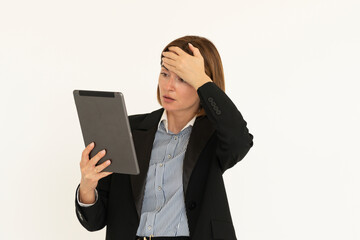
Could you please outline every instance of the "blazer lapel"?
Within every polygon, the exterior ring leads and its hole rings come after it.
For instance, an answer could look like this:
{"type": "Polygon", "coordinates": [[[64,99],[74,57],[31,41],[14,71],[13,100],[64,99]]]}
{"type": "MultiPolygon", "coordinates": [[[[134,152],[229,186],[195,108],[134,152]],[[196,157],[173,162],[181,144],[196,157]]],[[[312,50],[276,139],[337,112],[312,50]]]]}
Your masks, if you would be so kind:
{"type": "Polygon", "coordinates": [[[130,179],[131,179],[132,190],[136,208],[139,218],[141,213],[142,204],[143,200],[147,174],[150,160],[153,143],[158,124],[159,121],[164,109],[161,109],[149,114],[137,128],[132,131],[132,135],[134,144],[136,151],[138,163],[140,171],[139,175],[131,175],[130,179]]]}
{"type": "Polygon", "coordinates": [[[185,197],[190,177],[201,152],[212,135],[214,133],[215,129],[212,124],[207,117],[203,116],[197,118],[194,124],[190,137],[185,155],[183,165],[183,187],[184,195],[185,197]]]}

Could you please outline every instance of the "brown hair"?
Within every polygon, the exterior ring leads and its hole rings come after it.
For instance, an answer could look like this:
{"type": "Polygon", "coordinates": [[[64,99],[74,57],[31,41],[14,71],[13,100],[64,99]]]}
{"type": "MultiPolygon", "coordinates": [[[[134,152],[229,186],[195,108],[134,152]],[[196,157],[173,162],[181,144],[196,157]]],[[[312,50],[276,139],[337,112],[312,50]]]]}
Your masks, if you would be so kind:
{"type": "MultiPolygon", "coordinates": [[[[185,36],[174,40],[166,46],[162,52],[167,51],[170,46],[175,46],[179,47],[188,54],[193,55],[188,45],[189,41],[194,47],[198,48],[203,58],[204,58],[205,72],[218,87],[224,91],[225,91],[225,83],[222,62],[219,54],[214,44],[209,40],[203,37],[197,36],[185,36]]],[[[157,98],[160,105],[161,105],[159,87],[158,85],[157,92],[157,98]]],[[[199,113],[197,114],[198,116],[205,115],[205,110],[201,107],[199,113]]],[[[159,64],[162,65],[162,59],[159,64]]]]}

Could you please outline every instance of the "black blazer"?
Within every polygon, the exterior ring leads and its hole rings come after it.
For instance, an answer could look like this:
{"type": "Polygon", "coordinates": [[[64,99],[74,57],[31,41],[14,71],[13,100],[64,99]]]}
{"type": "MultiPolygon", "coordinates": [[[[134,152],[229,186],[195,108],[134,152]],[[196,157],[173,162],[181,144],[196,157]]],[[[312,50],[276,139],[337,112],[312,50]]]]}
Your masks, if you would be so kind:
{"type": "MultiPolygon", "coordinates": [[[[186,210],[191,239],[195,240],[212,239],[236,239],[223,180],[222,174],[242,159],[253,145],[253,135],[249,133],[246,122],[233,103],[224,92],[213,83],[209,82],[197,89],[201,104],[205,110],[206,116],[197,117],[192,130],[183,163],[183,184],[186,210]]],[[[106,240],[116,240],[120,239],[129,240],[135,239],[136,234],[139,223],[147,173],[154,139],[158,124],[164,109],[160,109],[149,114],[134,115],[129,117],[132,133],[140,170],[140,175],[113,174],[100,180],[97,188],[99,195],[98,201],[92,207],[80,207],[75,199],[76,214],[81,224],[89,231],[95,231],[107,226],[106,233],[106,240]]]]}

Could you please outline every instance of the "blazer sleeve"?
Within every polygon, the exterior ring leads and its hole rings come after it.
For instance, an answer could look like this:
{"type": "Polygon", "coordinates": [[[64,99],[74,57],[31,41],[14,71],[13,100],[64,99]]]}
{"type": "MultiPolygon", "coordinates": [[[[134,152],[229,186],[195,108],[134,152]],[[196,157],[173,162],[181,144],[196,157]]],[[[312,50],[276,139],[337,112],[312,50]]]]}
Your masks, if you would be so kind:
{"type": "MultiPolygon", "coordinates": [[[[98,194],[98,198],[94,205],[86,207],[81,207],[77,200],[77,196],[75,196],[75,202],[76,214],[78,219],[84,228],[85,228],[89,231],[96,231],[102,229],[107,223],[107,214],[108,194],[110,186],[111,180],[111,175],[99,180],[97,188],[96,187],[98,194]]],[[[79,185],[76,191],[78,191],[79,185]]]]}
{"type": "Polygon", "coordinates": [[[223,172],[235,165],[238,162],[243,159],[253,145],[253,135],[249,131],[247,127],[247,123],[239,111],[231,100],[217,85],[212,82],[208,82],[197,89],[201,104],[205,111],[209,119],[215,127],[218,140],[218,144],[216,148],[216,155],[219,161],[220,166],[223,172]]]}

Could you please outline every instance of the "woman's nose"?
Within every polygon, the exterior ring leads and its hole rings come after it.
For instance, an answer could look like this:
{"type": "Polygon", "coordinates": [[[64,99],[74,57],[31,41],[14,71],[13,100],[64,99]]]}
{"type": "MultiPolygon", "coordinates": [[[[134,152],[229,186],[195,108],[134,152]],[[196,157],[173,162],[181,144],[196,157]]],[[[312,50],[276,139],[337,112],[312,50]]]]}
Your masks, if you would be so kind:
{"type": "Polygon", "coordinates": [[[177,76],[171,75],[173,76],[170,76],[167,82],[166,88],[167,87],[169,89],[173,89],[175,88],[175,84],[177,80],[177,76]]]}

